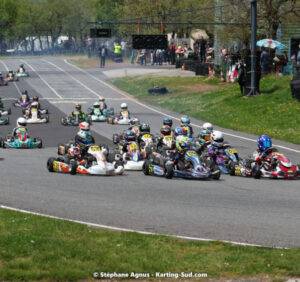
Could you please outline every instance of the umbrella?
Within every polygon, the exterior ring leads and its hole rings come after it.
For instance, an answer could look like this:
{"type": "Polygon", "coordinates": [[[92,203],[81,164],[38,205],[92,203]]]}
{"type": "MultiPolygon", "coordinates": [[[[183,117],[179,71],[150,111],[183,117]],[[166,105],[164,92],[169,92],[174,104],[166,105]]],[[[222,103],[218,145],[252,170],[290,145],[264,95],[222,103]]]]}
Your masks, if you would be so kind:
{"type": "Polygon", "coordinates": [[[256,44],[257,46],[270,48],[274,49],[274,48],[282,50],[282,49],[286,49],[287,47],[278,41],[271,39],[263,39],[259,41],[256,44]]]}

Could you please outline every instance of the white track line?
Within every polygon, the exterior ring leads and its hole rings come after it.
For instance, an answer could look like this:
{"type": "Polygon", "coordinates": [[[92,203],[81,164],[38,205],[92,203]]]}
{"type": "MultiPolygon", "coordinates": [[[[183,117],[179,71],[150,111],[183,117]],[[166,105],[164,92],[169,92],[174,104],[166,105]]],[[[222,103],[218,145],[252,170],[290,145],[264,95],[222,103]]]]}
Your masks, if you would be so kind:
{"type": "MultiPolygon", "coordinates": [[[[86,98],[72,97],[64,98],[60,99],[62,98],[45,97],[41,97],[41,98],[38,99],[41,100],[57,101],[70,100],[95,100],[95,98],[86,98]]],[[[127,98],[105,98],[105,100],[121,101],[128,100],[127,98]]],[[[2,99],[3,101],[8,100],[17,100],[14,98],[4,98],[2,99]]]]}
{"type": "Polygon", "coordinates": [[[50,62],[44,59],[42,59],[42,60],[58,69],[66,74],[70,77],[75,81],[78,83],[93,94],[97,96],[98,98],[102,96],[100,95],[91,89],[87,86],[77,79],[61,68],[53,63],[50,62]]]}
{"type": "MultiPolygon", "coordinates": [[[[93,78],[97,81],[117,92],[121,95],[126,97],[137,104],[138,104],[152,111],[161,114],[159,115],[167,116],[179,121],[180,119],[171,115],[165,113],[161,111],[155,109],[147,105],[140,102],[134,98],[129,94],[105,82],[99,79],[93,75],[86,71],[68,62],[67,59],[64,59],[64,62],[72,67],[77,69],[93,78]]],[[[237,135],[225,132],[223,134],[233,137],[257,143],[257,140],[237,135]]],[[[274,144],[274,146],[290,151],[298,153],[300,153],[300,150],[298,150],[283,146],[274,144]]],[[[191,123],[192,126],[196,127],[201,128],[199,125],[191,123]]]]}
{"type": "Polygon", "coordinates": [[[22,61],[28,65],[37,75],[49,88],[55,95],[61,99],[62,99],[62,96],[58,94],[56,90],[52,87],[49,84],[46,80],[41,77],[38,73],[29,63],[24,60],[20,60],[22,61]]]}
{"type": "MultiPolygon", "coordinates": [[[[270,246],[266,246],[254,244],[238,242],[234,241],[221,240],[217,240],[195,237],[193,237],[177,235],[163,234],[144,231],[141,231],[132,229],[122,228],[105,225],[88,222],[60,217],[50,215],[21,209],[16,208],[3,205],[0,205],[1,208],[5,209],[24,213],[29,214],[41,216],[49,218],[63,220],[76,223],[82,224],[93,227],[107,229],[116,231],[127,232],[135,232],[140,234],[149,235],[158,235],[169,236],[185,240],[202,241],[209,242],[218,241],[235,245],[237,245],[255,247],[269,247],[271,248],[270,246]]],[[[289,249],[287,248],[273,246],[272,248],[282,249],[289,249]]]]}
{"type": "MultiPolygon", "coordinates": [[[[17,90],[19,95],[21,96],[22,94],[18,86],[15,81],[13,83],[17,90]]],[[[9,70],[6,64],[1,60],[0,61],[3,65],[5,67],[6,71],[10,71],[9,70]]]]}

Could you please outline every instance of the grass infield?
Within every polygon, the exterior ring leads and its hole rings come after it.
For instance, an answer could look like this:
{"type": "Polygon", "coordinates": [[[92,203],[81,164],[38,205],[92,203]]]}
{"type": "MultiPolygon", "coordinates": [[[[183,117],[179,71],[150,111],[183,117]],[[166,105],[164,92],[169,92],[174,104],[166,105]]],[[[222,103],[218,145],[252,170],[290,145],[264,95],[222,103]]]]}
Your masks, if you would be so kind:
{"type": "Polygon", "coordinates": [[[204,121],[208,121],[218,126],[257,135],[267,134],[273,138],[290,142],[300,145],[300,102],[292,97],[289,83],[292,78],[291,76],[280,77],[273,75],[262,77],[260,87],[262,95],[248,98],[241,98],[239,87],[237,83],[228,85],[224,84],[219,84],[219,79],[209,80],[203,77],[149,77],[145,78],[137,77],[129,77],[119,78],[111,80],[113,84],[123,90],[148,103],[193,117],[204,121]],[[167,87],[173,93],[160,96],[155,96],[148,94],[147,90],[155,85],[167,87]]]}
{"type": "Polygon", "coordinates": [[[128,232],[119,232],[93,228],[81,224],[8,210],[0,209],[0,280],[66,280],[93,279],[94,272],[121,273],[128,273],[129,277],[134,273],[149,273],[150,277],[155,279],[156,272],[165,273],[206,273],[208,278],[255,278],[265,280],[283,279],[300,276],[300,249],[279,249],[263,247],[255,247],[235,246],[227,243],[217,242],[204,242],[186,241],[167,236],[151,235],[144,235],[128,232]]]}

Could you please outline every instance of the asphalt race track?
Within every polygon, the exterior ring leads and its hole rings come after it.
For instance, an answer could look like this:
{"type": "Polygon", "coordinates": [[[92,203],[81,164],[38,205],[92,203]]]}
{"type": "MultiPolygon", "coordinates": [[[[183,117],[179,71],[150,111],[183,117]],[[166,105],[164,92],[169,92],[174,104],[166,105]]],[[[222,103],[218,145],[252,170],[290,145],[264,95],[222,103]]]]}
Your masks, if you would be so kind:
{"type": "MultiPolygon", "coordinates": [[[[48,157],[57,155],[57,143],[62,143],[74,137],[78,128],[61,126],[58,119],[71,112],[76,102],[81,102],[84,110],[101,96],[105,96],[108,106],[114,107],[117,112],[122,101],[128,103],[131,114],[151,124],[151,133],[158,133],[162,124],[163,112],[177,118],[181,115],[150,106],[144,106],[127,95],[123,95],[107,84],[105,75],[99,69],[81,70],[61,58],[48,58],[0,59],[0,71],[5,75],[8,69],[16,70],[20,63],[24,63],[30,73],[30,78],[21,78],[19,82],[11,83],[6,87],[0,87],[0,95],[7,107],[20,95],[20,91],[27,89],[30,96],[38,95],[41,99],[42,106],[49,108],[50,118],[49,124],[35,125],[28,125],[30,137],[38,136],[43,139],[44,149],[22,150],[0,149],[0,204],[7,206],[55,216],[121,228],[158,233],[230,241],[268,246],[287,247],[300,247],[300,181],[292,180],[288,181],[245,178],[222,175],[220,181],[193,181],[178,179],[169,180],[162,178],[146,176],[141,172],[126,172],[124,176],[106,177],[92,177],[79,175],[75,176],[48,172],[46,165],[48,157]]],[[[255,150],[257,137],[224,129],[226,140],[236,148],[242,156],[248,156],[255,150]]],[[[106,143],[112,148],[111,135],[127,128],[126,126],[109,125],[105,123],[95,123],[91,126],[98,144],[106,143]]],[[[295,163],[300,163],[300,146],[273,140],[275,145],[295,163]]],[[[0,137],[6,136],[15,125],[16,118],[20,116],[22,110],[13,107],[9,125],[0,127],[0,137]]],[[[198,133],[203,121],[193,120],[194,132],[198,133]]]]}

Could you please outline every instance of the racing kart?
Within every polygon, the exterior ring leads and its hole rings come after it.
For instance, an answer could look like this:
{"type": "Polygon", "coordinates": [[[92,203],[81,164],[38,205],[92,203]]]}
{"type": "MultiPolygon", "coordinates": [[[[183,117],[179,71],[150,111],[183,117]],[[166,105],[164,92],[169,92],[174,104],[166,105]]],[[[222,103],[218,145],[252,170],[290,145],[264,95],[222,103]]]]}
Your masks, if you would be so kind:
{"type": "MultiPolygon", "coordinates": [[[[8,117],[3,119],[0,118],[0,125],[5,125],[9,124],[9,118],[8,117]]],[[[0,115],[1,117],[1,113],[0,115]]]]}
{"type": "MultiPolygon", "coordinates": [[[[56,158],[49,158],[47,162],[47,167],[50,172],[58,172],[69,173],[75,175],[76,173],[80,174],[97,175],[119,175],[123,174],[124,170],[123,166],[116,163],[115,164],[107,162],[106,157],[106,153],[104,149],[98,146],[94,145],[89,145],[87,153],[94,159],[90,162],[85,161],[85,165],[81,162],[74,159],[69,160],[69,161],[62,157],[56,158]]],[[[68,148],[68,154],[72,154],[72,150],[74,150],[75,146],[68,148]]],[[[61,153],[66,151],[60,151],[61,153]]]]}
{"type": "Polygon", "coordinates": [[[16,76],[15,72],[11,71],[10,70],[7,74],[6,79],[7,81],[11,81],[14,82],[12,81],[17,81],[20,79],[16,76]]]}
{"type": "Polygon", "coordinates": [[[41,139],[37,137],[37,138],[30,139],[27,134],[27,132],[25,128],[19,128],[18,133],[18,135],[15,139],[13,136],[9,136],[4,140],[0,140],[0,147],[5,148],[10,148],[23,149],[28,148],[26,149],[37,148],[42,148],[42,141],[41,139]]]}
{"type": "Polygon", "coordinates": [[[24,69],[23,68],[19,68],[16,73],[16,76],[19,77],[28,77],[29,75],[29,73],[24,71],[24,69]]]}
{"type": "Polygon", "coordinates": [[[35,124],[46,123],[49,121],[49,116],[42,116],[38,109],[34,108],[30,109],[26,109],[25,112],[24,117],[27,121],[27,123],[35,124]]]}
{"type": "MultiPolygon", "coordinates": [[[[121,140],[124,140],[124,134],[125,134],[127,130],[126,130],[121,133],[117,133],[113,134],[112,140],[114,144],[118,144],[121,140]]],[[[129,127],[128,130],[132,130],[137,134],[135,135],[139,135],[139,126],[137,125],[133,125],[129,127]]]]}
{"type": "Polygon", "coordinates": [[[5,108],[2,101],[2,99],[0,96],[0,116],[3,115],[1,116],[6,115],[10,115],[11,113],[11,108],[5,108]]]}
{"type": "Polygon", "coordinates": [[[300,164],[296,165],[292,164],[290,160],[283,154],[278,152],[276,148],[271,147],[264,153],[266,156],[260,165],[255,160],[249,159],[247,160],[246,165],[242,166],[233,166],[232,164],[231,171],[231,175],[246,176],[252,176],[257,179],[262,178],[260,177],[269,178],[292,179],[296,179],[300,178],[300,164]]]}
{"type": "Polygon", "coordinates": [[[15,107],[27,108],[30,105],[31,101],[31,100],[28,95],[22,94],[19,100],[16,100],[13,104],[14,108],[15,107]]]}
{"type": "Polygon", "coordinates": [[[109,116],[114,115],[114,110],[113,108],[107,109],[102,109],[104,110],[98,109],[88,108],[88,112],[87,110],[88,115],[92,121],[101,122],[105,122],[109,116]]]}
{"type": "Polygon", "coordinates": [[[139,122],[139,121],[136,117],[130,118],[128,111],[123,111],[123,113],[122,117],[115,117],[111,116],[107,118],[107,123],[110,124],[117,124],[121,125],[138,124],[139,122]]]}
{"type": "Polygon", "coordinates": [[[7,86],[8,85],[8,81],[2,78],[4,77],[0,76],[0,86],[7,86]]]}
{"type": "Polygon", "coordinates": [[[68,116],[61,118],[61,124],[65,126],[78,126],[80,123],[85,121],[91,124],[91,120],[89,116],[86,116],[83,118],[80,117],[80,113],[78,111],[74,111],[73,114],[75,116],[68,116]]]}
{"type": "Polygon", "coordinates": [[[195,150],[191,149],[186,149],[184,152],[184,156],[182,160],[178,161],[176,165],[172,166],[173,161],[167,160],[166,162],[164,161],[165,157],[164,157],[158,153],[153,153],[151,160],[145,162],[143,169],[144,174],[147,175],[165,176],[167,178],[177,177],[189,179],[212,179],[219,180],[221,173],[218,167],[213,165],[209,167],[204,163],[201,160],[199,156],[195,150]]]}

